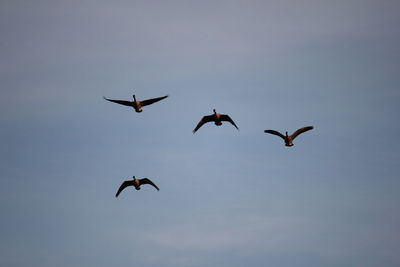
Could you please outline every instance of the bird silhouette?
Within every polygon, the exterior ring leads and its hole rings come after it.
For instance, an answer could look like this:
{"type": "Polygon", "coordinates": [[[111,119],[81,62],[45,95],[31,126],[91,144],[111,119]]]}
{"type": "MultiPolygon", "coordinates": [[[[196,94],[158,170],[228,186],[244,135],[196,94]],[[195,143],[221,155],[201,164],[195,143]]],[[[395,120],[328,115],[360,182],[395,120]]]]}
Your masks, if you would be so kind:
{"type": "Polygon", "coordinates": [[[215,109],[213,109],[214,114],[208,115],[203,117],[199,122],[193,131],[193,133],[194,133],[204,124],[208,122],[212,122],[212,121],[216,124],[214,125],[220,126],[222,125],[222,121],[227,121],[231,123],[234,127],[239,130],[235,123],[228,115],[224,114],[217,113],[215,109]]]}
{"type": "Polygon", "coordinates": [[[145,106],[149,105],[164,99],[168,97],[168,95],[161,97],[149,99],[141,101],[136,100],[136,98],[134,94],[133,97],[134,101],[119,100],[109,99],[103,96],[104,99],[109,101],[112,102],[127,106],[133,107],[134,108],[136,112],[142,112],[142,107],[145,106]]]}
{"type": "Polygon", "coordinates": [[[149,184],[156,188],[158,191],[159,189],[151,180],[147,178],[137,179],[133,175],[133,180],[128,180],[123,182],[119,188],[116,194],[116,197],[118,197],[121,192],[127,187],[130,186],[134,186],[136,190],[140,190],[140,186],[144,184],[149,184]]]}
{"type": "Polygon", "coordinates": [[[294,145],[293,142],[294,139],[299,135],[314,128],[313,126],[307,126],[297,130],[291,135],[289,136],[287,131],[286,130],[286,135],[284,135],[277,131],[273,130],[266,130],[263,132],[279,136],[280,137],[284,140],[285,144],[285,146],[289,146],[289,147],[294,145]]]}

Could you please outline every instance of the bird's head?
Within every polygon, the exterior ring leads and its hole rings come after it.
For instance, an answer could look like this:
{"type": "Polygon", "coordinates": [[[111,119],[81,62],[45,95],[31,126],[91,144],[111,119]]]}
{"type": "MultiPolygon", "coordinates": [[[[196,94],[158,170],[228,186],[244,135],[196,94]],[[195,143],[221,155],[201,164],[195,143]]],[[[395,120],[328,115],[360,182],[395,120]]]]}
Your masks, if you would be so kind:
{"type": "Polygon", "coordinates": [[[213,111],[216,115],[216,109],[213,109],[213,111]]]}
{"type": "Polygon", "coordinates": [[[286,130],[286,136],[288,136],[288,132],[286,130]]]}
{"type": "Polygon", "coordinates": [[[136,101],[136,98],[134,94],[133,97],[134,101],[136,101]]]}

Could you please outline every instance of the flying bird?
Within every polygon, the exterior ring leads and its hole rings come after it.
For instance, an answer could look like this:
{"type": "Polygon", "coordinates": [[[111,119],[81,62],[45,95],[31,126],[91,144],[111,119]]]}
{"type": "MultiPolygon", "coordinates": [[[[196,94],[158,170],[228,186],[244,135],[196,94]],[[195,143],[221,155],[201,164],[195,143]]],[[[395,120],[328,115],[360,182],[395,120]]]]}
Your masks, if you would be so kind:
{"type": "Polygon", "coordinates": [[[284,135],[277,131],[273,130],[266,130],[263,132],[276,135],[280,137],[284,140],[285,144],[285,146],[289,146],[289,147],[294,145],[293,142],[294,139],[299,135],[314,128],[313,126],[307,126],[297,130],[291,135],[289,136],[287,131],[286,130],[286,135],[284,135]]]}
{"type": "Polygon", "coordinates": [[[103,96],[104,99],[109,101],[112,102],[127,106],[133,107],[134,108],[136,112],[142,112],[142,107],[145,106],[149,105],[164,99],[168,97],[168,95],[161,97],[149,99],[141,101],[136,100],[136,98],[134,94],[133,97],[134,101],[119,100],[109,99],[103,96]]]}
{"type": "Polygon", "coordinates": [[[227,121],[231,123],[234,127],[239,130],[235,123],[228,115],[224,114],[216,113],[216,111],[217,110],[213,109],[214,114],[208,115],[203,117],[199,122],[193,131],[193,133],[194,133],[205,123],[213,121],[216,124],[214,125],[220,126],[222,125],[222,121],[227,121]]]}
{"type": "Polygon", "coordinates": [[[134,175],[133,177],[133,180],[128,180],[123,182],[119,188],[116,194],[116,197],[118,197],[121,192],[127,187],[130,186],[134,186],[136,190],[140,190],[140,186],[144,184],[149,184],[153,186],[158,190],[160,189],[148,178],[136,179],[134,175]]]}

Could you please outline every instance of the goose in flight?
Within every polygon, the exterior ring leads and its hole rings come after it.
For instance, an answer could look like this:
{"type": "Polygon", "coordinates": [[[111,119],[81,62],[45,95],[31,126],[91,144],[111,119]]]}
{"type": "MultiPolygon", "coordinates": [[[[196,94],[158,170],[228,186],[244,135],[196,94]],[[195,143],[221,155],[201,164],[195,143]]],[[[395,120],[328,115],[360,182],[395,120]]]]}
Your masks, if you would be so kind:
{"type": "Polygon", "coordinates": [[[307,126],[297,130],[291,135],[289,136],[287,131],[286,130],[286,135],[284,135],[277,131],[273,130],[266,130],[263,132],[276,135],[280,137],[284,140],[285,144],[285,146],[289,146],[289,147],[294,145],[293,142],[294,139],[299,135],[314,128],[313,126],[307,126]]]}
{"type": "Polygon", "coordinates": [[[149,99],[141,101],[136,100],[136,98],[134,94],[133,97],[134,101],[119,100],[109,99],[103,96],[104,99],[109,101],[112,102],[127,106],[133,107],[134,108],[136,112],[142,112],[142,107],[145,106],[149,105],[164,99],[168,97],[168,95],[161,97],[149,99]]]}
{"type": "Polygon", "coordinates": [[[127,187],[130,186],[134,186],[136,190],[140,190],[140,186],[143,184],[149,184],[153,186],[158,190],[160,189],[148,178],[136,179],[134,175],[133,177],[133,180],[128,180],[123,182],[119,188],[116,194],[116,197],[118,197],[121,192],[127,187]]]}
{"type": "Polygon", "coordinates": [[[199,122],[193,131],[193,133],[194,133],[205,123],[213,121],[216,124],[214,125],[220,126],[222,125],[222,121],[227,121],[231,123],[234,127],[239,130],[239,129],[234,122],[228,115],[224,114],[216,113],[216,111],[217,110],[213,109],[214,114],[208,115],[203,117],[199,122]]]}

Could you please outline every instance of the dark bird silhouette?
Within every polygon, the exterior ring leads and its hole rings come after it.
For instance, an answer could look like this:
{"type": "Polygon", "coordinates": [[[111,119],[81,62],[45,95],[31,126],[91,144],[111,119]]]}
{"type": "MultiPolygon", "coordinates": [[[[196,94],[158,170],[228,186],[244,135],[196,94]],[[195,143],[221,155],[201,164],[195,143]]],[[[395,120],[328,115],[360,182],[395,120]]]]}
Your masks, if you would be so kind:
{"type": "Polygon", "coordinates": [[[134,94],[133,97],[134,101],[119,100],[109,99],[103,96],[104,99],[109,101],[112,102],[127,106],[133,107],[134,108],[136,112],[142,112],[142,107],[145,106],[149,105],[164,99],[168,97],[168,95],[161,97],[149,99],[141,101],[136,100],[136,98],[134,94]]]}
{"type": "Polygon", "coordinates": [[[216,113],[216,111],[217,110],[213,109],[214,114],[208,115],[203,117],[199,122],[193,131],[193,133],[194,133],[205,123],[213,121],[216,124],[214,125],[220,126],[222,125],[222,121],[227,121],[231,123],[234,127],[239,130],[235,123],[228,115],[224,114],[216,113]]]}
{"type": "Polygon", "coordinates": [[[297,130],[291,135],[289,136],[287,131],[286,130],[286,135],[284,135],[277,131],[273,130],[266,130],[263,132],[276,135],[280,137],[284,140],[285,144],[285,146],[293,146],[293,140],[299,135],[314,128],[313,126],[307,126],[297,130]]]}
{"type": "Polygon", "coordinates": [[[133,180],[128,180],[123,182],[119,188],[116,194],[116,197],[118,197],[121,192],[127,187],[130,186],[134,186],[136,190],[140,190],[140,186],[144,184],[149,184],[153,186],[158,190],[160,189],[148,178],[136,179],[134,175],[133,177],[133,180]]]}

